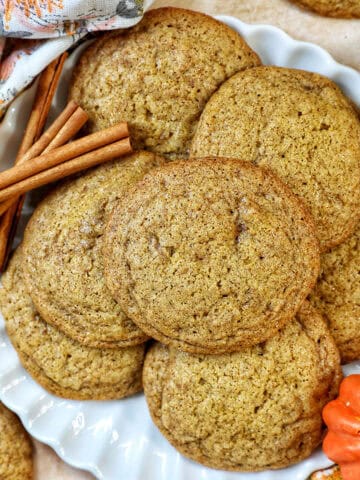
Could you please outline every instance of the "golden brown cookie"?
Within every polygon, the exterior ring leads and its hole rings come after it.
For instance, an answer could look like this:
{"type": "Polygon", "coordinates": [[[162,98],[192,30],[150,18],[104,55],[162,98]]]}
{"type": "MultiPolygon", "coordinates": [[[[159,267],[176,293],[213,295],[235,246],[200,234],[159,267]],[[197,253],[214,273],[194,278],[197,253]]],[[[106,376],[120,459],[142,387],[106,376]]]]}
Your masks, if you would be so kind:
{"type": "Polygon", "coordinates": [[[194,355],[156,344],[147,353],[144,366],[143,377],[145,395],[153,421],[171,444],[186,456],[209,467],[237,471],[256,471],[286,467],[308,457],[321,441],[323,430],[321,414],[322,406],[336,396],[341,376],[339,355],[334,342],[320,315],[308,304],[304,304],[297,316],[272,338],[265,342],[235,353],[219,355],[194,355]]]}
{"type": "Polygon", "coordinates": [[[270,172],[237,159],[208,159],[174,162],[152,171],[139,182],[117,203],[106,231],[104,247],[106,281],[110,290],[129,317],[149,335],[164,343],[195,353],[219,353],[231,351],[263,341],[271,336],[294,316],[315,283],[319,267],[318,245],[312,220],[298,198],[270,172]]]}
{"type": "Polygon", "coordinates": [[[33,480],[33,475],[32,445],[29,437],[23,427],[17,416],[0,403],[0,480],[33,480]]]}
{"type": "Polygon", "coordinates": [[[6,271],[2,277],[3,287],[0,291],[0,307],[5,319],[6,329],[24,367],[37,382],[50,392],[64,398],[91,400],[116,399],[128,396],[142,389],[141,375],[145,349],[144,344],[131,347],[112,349],[106,349],[87,347],[67,337],[59,330],[43,321],[35,309],[25,285],[22,270],[23,259],[21,250],[17,249],[6,271]]]}
{"type": "Polygon", "coordinates": [[[79,103],[90,116],[90,131],[98,130],[124,120],[129,123],[133,148],[150,150],[171,158],[186,157],[199,116],[209,98],[222,82],[238,71],[261,64],[258,57],[234,30],[213,18],[198,12],[170,7],[148,11],[138,25],[130,29],[105,34],[86,50],[74,72],[69,96],[79,103]]]}
{"type": "Polygon", "coordinates": [[[335,465],[335,466],[330,467],[323,470],[320,470],[313,473],[309,478],[309,480],[343,480],[342,475],[341,475],[339,466],[335,465]]]}
{"type": "Polygon", "coordinates": [[[66,182],[47,196],[35,210],[25,231],[23,246],[24,254],[24,270],[27,287],[37,309],[45,321],[55,326],[68,336],[85,345],[94,347],[115,348],[139,344],[147,339],[146,335],[127,317],[108,291],[103,275],[102,240],[106,220],[115,200],[125,193],[128,187],[138,180],[153,167],[163,163],[162,159],[149,152],[137,152],[127,157],[102,165],[84,174],[80,177],[66,182]]]}
{"type": "Polygon", "coordinates": [[[324,251],[344,241],[355,229],[360,213],[360,123],[356,112],[337,86],[327,78],[309,72],[273,67],[258,67],[235,75],[221,86],[208,103],[201,116],[191,149],[191,156],[200,157],[207,155],[237,157],[257,165],[269,167],[305,201],[313,216],[317,227],[321,250],[324,251]]]}
{"type": "Polygon", "coordinates": [[[346,242],[321,256],[321,270],[319,279],[310,297],[311,301],[322,314],[327,322],[331,332],[339,349],[343,363],[360,359],[360,224],[356,231],[346,242]]]}
{"type": "Polygon", "coordinates": [[[322,15],[331,17],[348,18],[360,18],[360,0],[292,0],[293,2],[301,5],[322,15]]]}

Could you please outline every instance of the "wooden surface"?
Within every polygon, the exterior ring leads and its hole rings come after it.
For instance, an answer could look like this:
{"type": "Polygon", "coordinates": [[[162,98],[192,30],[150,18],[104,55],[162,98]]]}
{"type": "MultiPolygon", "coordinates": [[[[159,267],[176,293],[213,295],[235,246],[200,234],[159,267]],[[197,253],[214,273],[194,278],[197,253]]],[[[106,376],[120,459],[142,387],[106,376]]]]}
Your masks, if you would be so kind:
{"type": "MultiPolygon", "coordinates": [[[[318,16],[301,9],[285,0],[185,0],[181,1],[158,0],[152,5],[156,7],[172,5],[206,12],[212,14],[226,14],[233,15],[248,23],[264,23],[278,26],[295,38],[316,43],[326,49],[340,62],[356,68],[360,70],[360,20],[350,20],[332,19],[318,16]]],[[[35,441],[35,459],[36,469],[35,480],[89,480],[94,478],[92,475],[72,468],[64,464],[51,449],[35,441]]]]}

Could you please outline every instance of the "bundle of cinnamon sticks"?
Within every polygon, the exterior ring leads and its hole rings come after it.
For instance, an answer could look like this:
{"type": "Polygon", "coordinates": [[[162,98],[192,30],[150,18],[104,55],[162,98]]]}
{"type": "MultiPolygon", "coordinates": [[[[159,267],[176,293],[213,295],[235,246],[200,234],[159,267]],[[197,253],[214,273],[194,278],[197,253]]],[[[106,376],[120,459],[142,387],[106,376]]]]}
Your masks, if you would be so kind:
{"type": "Polygon", "coordinates": [[[124,122],[103,130],[67,143],[81,129],[88,119],[86,112],[71,100],[63,111],[43,134],[42,132],[47,119],[51,104],[67,54],[66,53],[49,65],[40,76],[32,109],[15,162],[15,166],[0,173],[0,254],[0,269],[4,270],[11,248],[24,200],[23,194],[33,189],[61,179],[67,176],[131,152],[132,151],[127,124],[124,122]]]}

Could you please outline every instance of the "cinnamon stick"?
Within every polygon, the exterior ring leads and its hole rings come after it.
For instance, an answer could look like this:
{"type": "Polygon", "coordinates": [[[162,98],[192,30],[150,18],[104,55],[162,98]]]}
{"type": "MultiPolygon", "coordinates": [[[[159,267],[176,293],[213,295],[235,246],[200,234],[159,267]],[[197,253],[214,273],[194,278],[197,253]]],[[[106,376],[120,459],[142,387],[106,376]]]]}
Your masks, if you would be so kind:
{"type": "MultiPolygon", "coordinates": [[[[15,165],[38,138],[39,138],[44,127],[51,103],[60,75],[61,69],[68,54],[64,53],[59,59],[55,60],[44,70],[40,76],[31,113],[28,121],[22,141],[19,148],[15,163],[15,165]]],[[[12,241],[14,237],[24,201],[24,197],[20,197],[5,213],[1,219],[0,228],[0,269],[3,270],[11,249],[12,241]]]]}
{"type": "Polygon", "coordinates": [[[62,70],[65,62],[68,56],[68,52],[64,52],[61,56],[54,60],[49,66],[49,70],[45,68],[45,76],[48,75],[50,81],[47,83],[48,89],[46,93],[41,111],[37,129],[36,132],[36,138],[39,138],[45,125],[50,109],[53,98],[56,91],[62,70]]]}
{"type": "MultiPolygon", "coordinates": [[[[88,115],[81,107],[77,107],[67,122],[63,124],[62,128],[58,132],[47,146],[41,153],[45,153],[59,146],[63,145],[75,135],[86,122],[88,119],[88,115]]],[[[72,100],[68,105],[73,102],[72,100]]]]}
{"type": "Polygon", "coordinates": [[[112,159],[131,153],[132,151],[129,137],[116,142],[72,159],[68,161],[27,178],[0,191],[0,202],[17,195],[23,194],[31,190],[66,177],[80,171],[105,162],[112,159]]]}
{"type": "Polygon", "coordinates": [[[29,177],[90,151],[109,144],[128,136],[128,129],[126,123],[119,123],[119,124],[83,137],[68,144],[54,149],[47,153],[31,159],[31,162],[19,163],[13,167],[0,173],[0,189],[4,189],[29,177]]]}
{"type": "Polygon", "coordinates": [[[19,150],[15,160],[15,164],[18,163],[21,158],[32,145],[40,136],[45,125],[52,99],[48,97],[51,90],[52,96],[56,90],[50,86],[55,83],[54,87],[57,87],[58,82],[61,71],[58,71],[60,65],[62,67],[64,62],[67,57],[66,53],[59,58],[50,63],[48,66],[40,75],[34,101],[33,106],[19,150]]]}
{"type": "MultiPolygon", "coordinates": [[[[43,134],[39,139],[19,160],[16,169],[25,162],[29,161],[40,154],[53,149],[57,145],[62,145],[72,138],[74,134],[78,132],[86,122],[88,118],[88,116],[85,111],[80,108],[74,101],[70,101],[63,111],[43,134]]],[[[0,215],[10,208],[13,203],[17,201],[17,197],[8,200],[0,205],[0,215]]]]}
{"type": "Polygon", "coordinates": [[[14,198],[10,198],[7,200],[1,203],[0,204],[0,215],[2,215],[10,209],[10,207],[16,203],[17,203],[18,197],[14,198]]]}
{"type": "Polygon", "coordinates": [[[76,110],[78,106],[74,101],[70,101],[66,107],[63,111],[43,134],[38,141],[33,144],[22,156],[18,158],[16,164],[20,164],[25,162],[37,156],[44,151],[56,136],[61,130],[66,123],[76,110]]]}

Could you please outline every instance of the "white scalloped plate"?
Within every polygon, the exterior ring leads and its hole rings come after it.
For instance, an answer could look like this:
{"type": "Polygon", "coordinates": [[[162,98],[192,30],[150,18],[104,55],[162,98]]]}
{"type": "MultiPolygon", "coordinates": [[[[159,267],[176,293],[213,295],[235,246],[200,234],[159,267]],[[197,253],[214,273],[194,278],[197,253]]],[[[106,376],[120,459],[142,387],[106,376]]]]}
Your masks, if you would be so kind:
{"type": "MultiPolygon", "coordinates": [[[[287,469],[257,473],[229,473],[208,469],[184,458],[172,448],[151,422],[143,395],[137,395],[125,400],[101,402],[83,402],[60,399],[46,392],[23,369],[4,329],[4,323],[0,317],[0,399],[20,416],[27,430],[36,438],[53,447],[60,457],[74,466],[88,470],[100,479],[113,480],[274,480],[304,480],[315,470],[328,467],[331,463],[319,449],[307,460],[287,469]]],[[[218,18],[237,30],[260,56],[264,63],[303,69],[321,73],[333,79],[360,108],[360,73],[337,63],[326,51],[315,45],[294,40],[282,31],[272,26],[248,25],[233,17],[219,16],[218,18]]],[[[33,88],[20,95],[13,104],[0,127],[0,164],[2,169],[11,165],[30,109],[30,101],[34,93],[33,88]]],[[[82,44],[67,61],[53,105],[53,114],[58,113],[65,104],[67,86],[72,69],[82,49],[82,44]]],[[[360,373],[360,361],[344,367],[345,374],[360,373]]],[[[27,203],[22,220],[24,225],[35,201],[34,195],[27,203]]]]}

